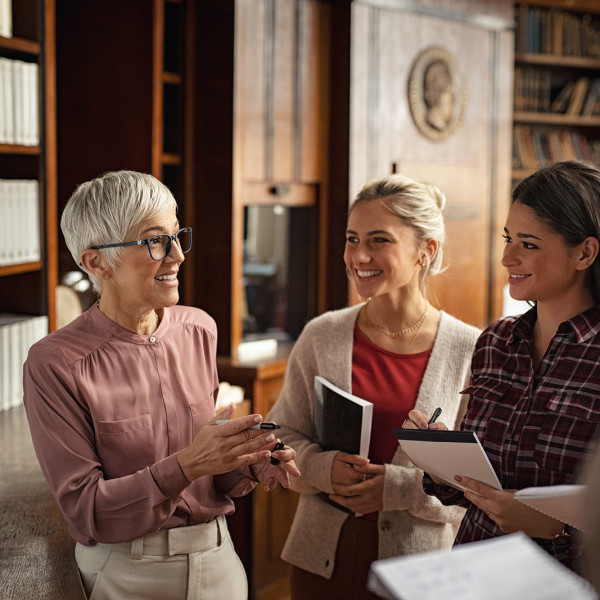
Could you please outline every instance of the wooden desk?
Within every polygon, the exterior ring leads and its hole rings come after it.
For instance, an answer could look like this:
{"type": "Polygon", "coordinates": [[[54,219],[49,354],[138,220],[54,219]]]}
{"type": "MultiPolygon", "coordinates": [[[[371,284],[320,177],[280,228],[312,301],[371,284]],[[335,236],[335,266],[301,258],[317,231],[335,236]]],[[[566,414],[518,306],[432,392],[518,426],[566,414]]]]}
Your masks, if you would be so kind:
{"type": "Polygon", "coordinates": [[[78,570],[74,557],[74,543],[39,467],[30,436],[24,408],[19,407],[0,412],[0,598],[27,600],[80,600],[85,597],[80,587],[78,570]]]}

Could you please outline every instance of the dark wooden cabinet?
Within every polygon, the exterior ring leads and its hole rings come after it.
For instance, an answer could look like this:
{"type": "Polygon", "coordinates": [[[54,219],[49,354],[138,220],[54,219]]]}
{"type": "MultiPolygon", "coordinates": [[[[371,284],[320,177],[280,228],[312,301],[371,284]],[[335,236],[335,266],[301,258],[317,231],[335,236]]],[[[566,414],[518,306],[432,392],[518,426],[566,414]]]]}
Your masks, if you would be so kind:
{"type": "MultiPolygon", "coordinates": [[[[116,0],[82,3],[75,0],[58,0],[56,4],[57,69],[57,93],[56,98],[58,137],[57,171],[58,177],[59,214],[77,185],[110,170],[130,169],[150,173],[165,182],[174,194],[180,207],[180,221],[185,222],[190,190],[185,185],[185,170],[188,166],[187,103],[191,101],[186,70],[188,66],[185,53],[188,17],[194,4],[183,0],[132,0],[125,3],[116,0]]],[[[60,274],[76,268],[62,241],[60,248],[60,274]]]]}

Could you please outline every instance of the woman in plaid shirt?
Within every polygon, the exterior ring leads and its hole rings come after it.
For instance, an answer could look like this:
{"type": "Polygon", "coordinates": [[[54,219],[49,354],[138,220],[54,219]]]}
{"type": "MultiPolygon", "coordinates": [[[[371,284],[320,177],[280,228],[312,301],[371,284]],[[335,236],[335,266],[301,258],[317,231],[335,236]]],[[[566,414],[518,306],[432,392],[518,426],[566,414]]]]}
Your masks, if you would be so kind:
{"type": "MultiPolygon", "coordinates": [[[[595,166],[570,161],[555,164],[533,174],[516,187],[504,230],[506,244],[501,264],[507,269],[510,294],[514,299],[532,301],[534,306],[523,315],[503,318],[490,325],[478,339],[473,358],[471,382],[466,391],[471,398],[461,428],[476,431],[505,491],[498,491],[480,482],[458,475],[456,479],[477,493],[463,493],[424,478],[425,490],[445,503],[465,506],[467,511],[454,543],[471,542],[522,530],[560,560],[568,564],[576,552],[567,526],[513,499],[514,490],[527,487],[575,483],[600,417],[600,262],[598,255],[600,244],[600,169],[595,166]]],[[[427,428],[427,416],[413,410],[410,414],[411,426],[427,428]]]]}

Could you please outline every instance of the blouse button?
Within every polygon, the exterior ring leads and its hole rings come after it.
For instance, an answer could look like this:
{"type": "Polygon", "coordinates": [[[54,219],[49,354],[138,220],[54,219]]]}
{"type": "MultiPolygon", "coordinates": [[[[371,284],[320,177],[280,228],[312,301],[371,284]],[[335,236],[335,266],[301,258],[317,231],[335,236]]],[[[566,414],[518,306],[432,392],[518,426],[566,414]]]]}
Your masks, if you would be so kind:
{"type": "Polygon", "coordinates": [[[152,335],[149,339],[149,340],[151,343],[155,343],[157,342],[157,338],[153,336],[152,335]]]}

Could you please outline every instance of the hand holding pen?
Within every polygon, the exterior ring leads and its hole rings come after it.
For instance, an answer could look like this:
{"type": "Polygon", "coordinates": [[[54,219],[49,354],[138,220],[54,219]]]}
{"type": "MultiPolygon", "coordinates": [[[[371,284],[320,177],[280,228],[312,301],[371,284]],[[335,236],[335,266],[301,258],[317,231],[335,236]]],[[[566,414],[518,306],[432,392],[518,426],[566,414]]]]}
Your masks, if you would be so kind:
{"type": "MultiPolygon", "coordinates": [[[[288,447],[280,440],[276,440],[275,444],[271,450],[270,463],[275,466],[280,464],[282,460],[286,463],[292,463],[285,465],[285,470],[290,472],[294,476],[299,476],[299,472],[292,459],[286,456],[292,452],[295,458],[295,451],[288,447]],[[278,458],[273,455],[274,452],[278,452],[278,456],[282,456],[282,459],[278,458]],[[285,451],[286,458],[285,456],[278,451],[285,451]]],[[[265,422],[261,421],[250,425],[245,424],[245,430],[263,430],[272,431],[281,429],[281,426],[272,422],[265,422]]],[[[232,422],[232,419],[218,418],[214,421],[216,425],[221,425],[232,422]]],[[[260,418],[259,415],[254,415],[255,419],[260,418]]]]}
{"type": "Polygon", "coordinates": [[[442,414],[442,410],[439,406],[433,412],[429,419],[423,412],[415,409],[409,412],[408,418],[402,423],[402,428],[411,429],[420,429],[424,430],[428,429],[435,430],[448,430],[445,424],[441,422],[437,422],[438,417],[442,414]]]}
{"type": "Polygon", "coordinates": [[[231,404],[202,426],[188,446],[176,452],[177,460],[184,476],[191,482],[202,476],[224,474],[245,467],[253,466],[253,471],[268,491],[278,482],[284,487],[289,487],[289,476],[298,477],[300,473],[294,463],[295,451],[287,445],[282,450],[275,450],[275,446],[281,441],[275,435],[274,423],[267,429],[260,427],[262,416],[255,414],[233,419],[235,406],[231,404]],[[269,459],[273,457],[273,451],[278,455],[274,458],[280,459],[280,464],[272,466],[269,459]],[[226,421],[217,425],[219,419],[226,421]]]}
{"type": "MultiPolygon", "coordinates": [[[[268,422],[262,422],[252,425],[246,429],[262,430],[272,430],[279,429],[282,427],[274,423],[268,422]]],[[[275,444],[272,452],[285,449],[285,444],[280,441],[275,444]]],[[[280,460],[272,456],[271,455],[270,461],[273,466],[279,464],[280,460]]],[[[218,425],[226,423],[231,421],[228,419],[217,419],[216,424],[218,425]]]]}

